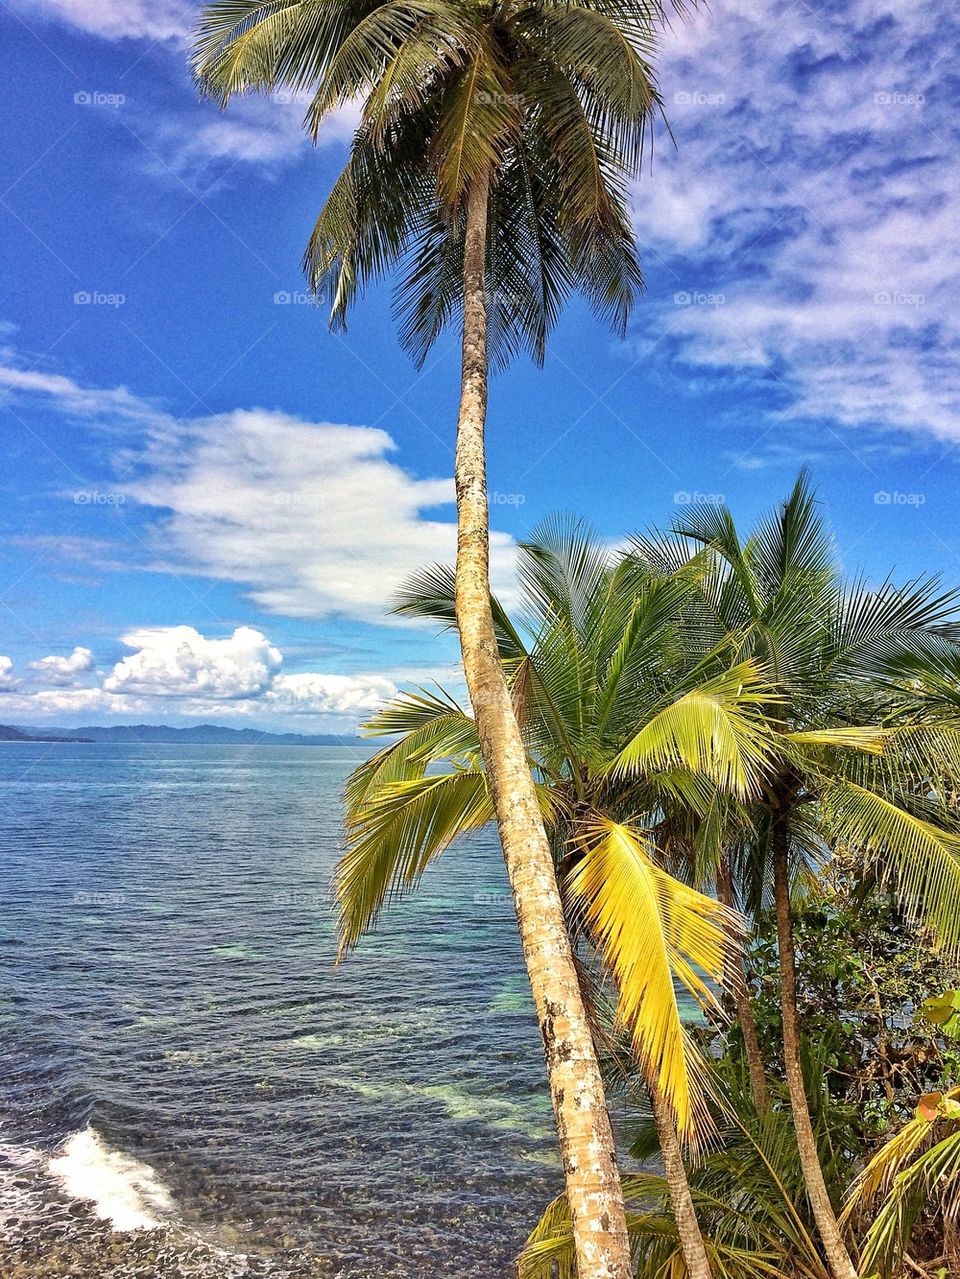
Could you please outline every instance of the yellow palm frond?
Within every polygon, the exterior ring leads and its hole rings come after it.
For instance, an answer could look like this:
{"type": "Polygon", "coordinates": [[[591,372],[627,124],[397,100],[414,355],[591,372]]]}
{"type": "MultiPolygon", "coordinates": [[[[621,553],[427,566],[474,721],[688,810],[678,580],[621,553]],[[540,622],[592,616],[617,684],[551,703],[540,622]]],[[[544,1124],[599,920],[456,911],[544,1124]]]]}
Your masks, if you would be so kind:
{"type": "Polygon", "coordinates": [[[892,730],[876,726],[846,726],[784,733],[784,740],[803,747],[848,749],[878,756],[883,754],[892,735],[892,730]]]}
{"type": "Polygon", "coordinates": [[[755,796],[771,767],[775,740],[765,726],[762,708],[771,704],[771,694],[755,663],[747,660],[687,692],[653,716],[614,759],[610,770],[619,777],[643,771],[660,772],[681,768],[705,775],[724,791],[742,799],[755,796]]]}
{"type": "Polygon", "coordinates": [[[676,989],[678,980],[703,1007],[720,1011],[710,982],[722,983],[728,955],[738,930],[735,917],[720,904],[668,875],[656,862],[646,833],[596,814],[578,833],[576,848],[579,857],[566,885],[619,989],[618,1017],[632,1034],[635,1047],[674,1110],[681,1133],[691,1137],[704,1117],[698,1078],[703,1065],[684,1027],[676,989]]]}

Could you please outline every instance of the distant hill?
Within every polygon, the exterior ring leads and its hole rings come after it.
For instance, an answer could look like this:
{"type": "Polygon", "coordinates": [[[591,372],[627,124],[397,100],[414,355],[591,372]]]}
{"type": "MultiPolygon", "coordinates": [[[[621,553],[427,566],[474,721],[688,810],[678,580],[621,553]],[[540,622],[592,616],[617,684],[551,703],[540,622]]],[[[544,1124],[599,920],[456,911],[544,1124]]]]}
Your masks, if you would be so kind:
{"type": "Polygon", "coordinates": [[[54,735],[28,729],[21,729],[6,725],[0,725],[0,741],[51,742],[79,742],[93,740],[72,735],[68,736],[54,735]]]}
{"type": "Polygon", "coordinates": [[[361,739],[354,735],[278,733],[270,733],[248,728],[236,729],[207,724],[188,728],[177,728],[168,726],[139,724],[135,725],[87,726],[69,730],[69,737],[104,743],[246,745],[278,746],[361,745],[361,739]]]}

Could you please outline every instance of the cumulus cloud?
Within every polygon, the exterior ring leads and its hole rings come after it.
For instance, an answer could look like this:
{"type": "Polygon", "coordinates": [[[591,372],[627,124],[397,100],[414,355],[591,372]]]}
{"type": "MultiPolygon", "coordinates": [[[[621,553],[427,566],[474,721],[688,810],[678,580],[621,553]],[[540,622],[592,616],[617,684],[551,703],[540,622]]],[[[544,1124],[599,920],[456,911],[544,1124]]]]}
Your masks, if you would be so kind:
{"type": "Polygon", "coordinates": [[[258,631],[249,627],[239,627],[227,639],[207,639],[190,626],[144,628],[125,635],[121,642],[137,651],[116,664],[111,675],[104,682],[104,689],[111,693],[135,693],[165,696],[199,696],[210,699],[255,697],[269,688],[282,663],[282,654],[258,631]]]}
{"type": "Polygon", "coordinates": [[[74,685],[78,678],[94,669],[93,653],[88,647],[76,646],[68,657],[51,655],[29,663],[29,667],[39,674],[44,683],[62,686],[74,685]]]}
{"type": "Polygon", "coordinates": [[[283,655],[260,630],[243,625],[224,637],[208,637],[188,625],[138,629],[123,636],[121,642],[135,651],[116,662],[106,677],[94,676],[91,650],[78,646],[69,658],[52,656],[28,663],[38,677],[33,684],[13,679],[11,658],[0,656],[0,691],[4,692],[4,715],[32,722],[37,719],[98,716],[185,720],[209,718],[279,724],[287,722],[309,727],[330,719],[338,730],[353,730],[362,719],[398,691],[398,683],[426,678],[431,672],[342,674],[310,671],[283,673],[283,655]],[[83,687],[75,681],[84,673],[97,681],[83,687]]]}
{"type": "MultiPolygon", "coordinates": [[[[266,611],[297,617],[342,616],[383,623],[393,593],[413,570],[432,561],[451,562],[455,553],[454,519],[438,519],[429,513],[454,501],[452,478],[414,479],[390,458],[396,447],[386,431],[356,426],[308,422],[276,412],[241,410],[177,427],[150,443],[144,476],[122,487],[139,504],[168,511],[161,524],[163,544],[180,552],[177,564],[223,579],[246,583],[255,602],[266,611]]],[[[513,542],[507,535],[494,533],[491,553],[501,583],[510,571],[513,542]]]]}
{"type": "Polygon", "coordinates": [[[337,715],[359,715],[372,710],[397,693],[397,685],[385,676],[373,674],[360,676],[331,674],[303,673],[277,676],[264,700],[271,709],[299,714],[327,713],[337,715]]]}
{"type": "Polygon", "coordinates": [[[881,0],[854,0],[825,10],[776,0],[724,0],[675,30],[664,42],[661,77],[678,150],[661,149],[653,176],[638,185],[634,210],[640,240],[665,261],[678,298],[649,315],[652,331],[671,333],[674,353],[718,379],[749,374],[778,397],[777,411],[783,418],[905,430],[960,439],[960,385],[956,367],[960,321],[954,302],[960,285],[960,178],[955,161],[959,130],[954,109],[955,83],[949,58],[931,59],[929,49],[946,49],[960,34],[957,17],[931,1],[892,9],[881,0]]]}

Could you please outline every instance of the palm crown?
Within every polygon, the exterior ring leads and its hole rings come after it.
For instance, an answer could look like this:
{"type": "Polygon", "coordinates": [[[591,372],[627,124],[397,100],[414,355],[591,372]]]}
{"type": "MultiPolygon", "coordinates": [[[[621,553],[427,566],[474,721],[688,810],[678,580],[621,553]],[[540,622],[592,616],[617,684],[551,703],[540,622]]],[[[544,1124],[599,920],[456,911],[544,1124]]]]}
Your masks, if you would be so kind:
{"type": "Polygon", "coordinates": [[[870,589],[860,580],[845,584],[837,572],[832,545],[805,474],[801,476],[788,499],[743,540],[725,508],[703,507],[675,523],[673,537],[636,538],[633,550],[649,568],[666,573],[691,562],[691,548],[703,547],[695,625],[708,643],[731,639],[738,657],[761,661],[772,690],[765,725],[773,732],[772,773],[761,789],[761,808],[745,831],[740,879],[750,905],[758,905],[766,882],[769,812],[784,801],[792,808],[792,839],[796,861],[842,842],[859,848],[871,872],[888,879],[915,909],[922,909],[947,944],[960,946],[960,848],[951,814],[941,801],[940,784],[960,771],[960,716],[950,674],[958,669],[958,592],[943,590],[934,578],[870,589]]]}
{"type": "Polygon", "coordinates": [[[351,302],[366,283],[401,267],[395,298],[403,342],[419,361],[462,306],[466,192],[479,177],[490,182],[486,268],[491,352],[502,364],[523,347],[542,361],[547,335],[569,293],[580,292],[622,331],[642,280],[626,204],[629,180],[636,175],[659,100],[650,63],[660,9],[646,0],[539,0],[534,2],[449,0],[221,0],[206,7],[199,25],[193,65],[202,88],[224,104],[236,93],[282,88],[311,95],[307,122],[315,137],[327,112],[358,99],[364,104],[349,159],[320,214],[304,258],[311,284],[330,299],[332,323],[343,324],[351,302]]]}
{"type": "MultiPolygon", "coordinates": [[[[619,989],[619,1011],[645,1063],[688,1134],[700,1118],[700,1063],[683,1028],[678,983],[709,1009],[738,933],[737,919],[708,896],[719,859],[737,845],[758,864],[763,893],[769,814],[783,777],[794,779],[796,808],[792,831],[795,853],[819,856],[839,840],[851,845],[954,945],[960,940],[960,835],[930,789],[932,776],[960,774],[960,742],[955,719],[920,705],[924,691],[916,679],[905,703],[897,663],[953,650],[954,602],[930,584],[899,590],[842,587],[804,480],[784,508],[789,519],[764,526],[740,551],[753,564],[750,582],[738,577],[708,530],[709,520],[735,534],[724,512],[697,512],[668,537],[640,538],[618,557],[580,526],[549,526],[520,550],[521,620],[516,623],[495,600],[493,607],[500,653],[529,752],[563,887],[571,930],[596,945],[619,989]]],[[[493,812],[474,722],[447,693],[421,691],[394,699],[367,725],[371,734],[397,738],[355,771],[347,791],[347,848],[336,878],[344,948],[354,945],[388,899],[414,885],[432,858],[458,838],[491,822],[493,812]]],[[[401,598],[400,612],[454,624],[453,573],[435,567],[418,575],[401,598]]]]}

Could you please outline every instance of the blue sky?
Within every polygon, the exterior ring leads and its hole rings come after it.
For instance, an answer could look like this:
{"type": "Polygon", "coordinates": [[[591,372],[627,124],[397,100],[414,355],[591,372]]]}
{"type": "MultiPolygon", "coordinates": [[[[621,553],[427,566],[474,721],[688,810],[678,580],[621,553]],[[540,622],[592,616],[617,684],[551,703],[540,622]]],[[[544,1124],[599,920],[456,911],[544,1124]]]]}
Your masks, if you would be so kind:
{"type": "MultiPolygon", "coordinates": [[[[7,120],[3,162],[4,303],[1,313],[0,722],[69,724],[138,720],[346,730],[397,685],[456,674],[454,642],[385,617],[388,595],[416,565],[453,556],[452,457],[458,370],[456,334],[448,335],[419,374],[396,345],[387,292],[373,293],[357,308],[347,335],[332,335],[304,294],[298,263],[314,217],[346,153],[352,112],[327,121],[316,149],[303,140],[297,101],[245,100],[223,114],[195,97],[184,64],[193,7],[164,0],[9,0],[0,17],[7,120]]],[[[664,36],[659,76],[676,146],[663,134],[634,200],[648,289],[625,342],[614,341],[579,304],[567,311],[542,372],[522,362],[494,382],[488,435],[495,577],[509,596],[512,546],[557,509],[585,514],[611,541],[649,523],[667,523],[691,494],[725,499],[744,524],[786,492],[800,464],[810,464],[847,568],[875,577],[935,572],[960,581],[956,501],[960,438],[957,63],[960,23],[939,5],[863,1],[829,6],[723,0],[664,36]]]]}

